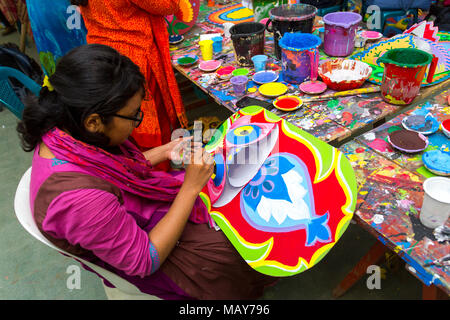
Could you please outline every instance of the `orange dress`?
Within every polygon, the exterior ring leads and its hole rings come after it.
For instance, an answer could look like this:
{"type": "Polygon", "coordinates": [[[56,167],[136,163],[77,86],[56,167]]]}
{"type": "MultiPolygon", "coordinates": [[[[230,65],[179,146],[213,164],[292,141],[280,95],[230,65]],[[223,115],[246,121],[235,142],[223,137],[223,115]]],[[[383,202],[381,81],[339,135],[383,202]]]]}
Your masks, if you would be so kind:
{"type": "Polygon", "coordinates": [[[144,118],[140,126],[133,131],[132,136],[140,148],[144,150],[170,142],[172,130],[181,127],[187,127],[187,120],[181,97],[172,67],[169,49],[168,34],[164,16],[176,13],[179,9],[179,0],[89,0],[88,5],[80,8],[88,33],[86,42],[103,44],[112,47],[124,55],[128,56],[133,62],[139,66],[147,81],[148,94],[141,107],[144,114],[144,118]]]}

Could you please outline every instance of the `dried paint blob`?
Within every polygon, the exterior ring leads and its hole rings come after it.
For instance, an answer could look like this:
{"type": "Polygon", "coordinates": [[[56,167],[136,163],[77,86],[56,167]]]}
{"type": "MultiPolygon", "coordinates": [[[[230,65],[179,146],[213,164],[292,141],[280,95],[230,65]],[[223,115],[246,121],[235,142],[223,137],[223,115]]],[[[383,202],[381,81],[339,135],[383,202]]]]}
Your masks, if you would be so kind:
{"type": "Polygon", "coordinates": [[[287,96],[282,96],[278,98],[273,101],[273,105],[278,109],[282,111],[292,111],[297,109],[301,107],[303,103],[301,99],[299,97],[291,95],[285,95],[287,96]]]}
{"type": "Polygon", "coordinates": [[[288,90],[287,86],[282,83],[276,82],[274,83],[270,83],[264,84],[260,86],[259,91],[262,95],[270,97],[275,97],[279,96],[283,94],[288,90]]]}
{"type": "Polygon", "coordinates": [[[419,152],[425,150],[428,144],[428,139],[421,134],[413,131],[405,130],[398,130],[393,132],[388,136],[388,140],[391,145],[395,148],[403,152],[412,153],[419,152]]]}
{"type": "Polygon", "coordinates": [[[432,150],[424,153],[422,157],[422,160],[426,168],[433,173],[439,175],[446,176],[450,176],[450,152],[446,152],[439,150],[432,150]]]}

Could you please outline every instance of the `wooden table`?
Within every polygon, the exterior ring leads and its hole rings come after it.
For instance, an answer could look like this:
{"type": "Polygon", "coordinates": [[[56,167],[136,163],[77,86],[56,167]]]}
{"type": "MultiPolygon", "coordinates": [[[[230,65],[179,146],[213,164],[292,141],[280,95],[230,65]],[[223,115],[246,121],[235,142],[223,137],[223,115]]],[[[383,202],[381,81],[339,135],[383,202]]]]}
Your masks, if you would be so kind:
{"type": "MultiPolygon", "coordinates": [[[[390,121],[347,143],[340,147],[351,162],[356,174],[358,185],[358,197],[357,206],[354,217],[355,221],[379,240],[339,285],[334,292],[335,297],[340,296],[354,284],[359,278],[365,274],[368,266],[376,263],[382,256],[387,249],[392,250],[407,263],[407,269],[423,283],[423,299],[436,298],[443,292],[450,296],[450,268],[434,266],[426,267],[426,264],[450,254],[450,244],[438,243],[433,234],[433,230],[423,226],[418,218],[423,200],[423,189],[422,184],[426,177],[433,175],[423,165],[421,158],[423,152],[416,154],[407,154],[399,152],[392,148],[386,140],[388,134],[394,130],[398,130],[402,119],[407,115],[420,108],[426,108],[441,121],[450,118],[450,109],[447,100],[450,90],[446,90],[432,99],[417,106],[408,112],[400,115],[390,121]],[[440,293],[436,288],[442,289],[440,293]]],[[[430,143],[426,151],[439,148],[450,149],[450,140],[439,131],[428,136],[430,143]]],[[[445,224],[450,227],[450,220],[445,224]]]]}
{"type": "MultiPolygon", "coordinates": [[[[424,268],[425,264],[448,253],[449,247],[436,243],[430,230],[421,225],[417,217],[420,210],[423,197],[422,183],[425,178],[420,172],[421,164],[403,155],[393,153],[387,148],[385,153],[372,148],[377,144],[370,143],[376,139],[383,140],[387,131],[400,123],[403,113],[425,104],[429,98],[432,105],[439,104],[440,108],[434,108],[441,120],[449,114],[448,107],[444,107],[443,99],[448,92],[434,97],[445,88],[449,87],[450,79],[437,85],[423,88],[411,106],[403,107],[389,104],[383,101],[380,93],[375,93],[338,98],[329,101],[307,104],[298,110],[291,112],[283,112],[273,108],[271,111],[325,142],[340,148],[352,162],[356,174],[359,187],[358,204],[354,218],[356,222],[371,233],[379,240],[335,291],[335,296],[341,295],[358,279],[365,273],[368,265],[376,263],[386,250],[391,249],[407,262],[409,270],[424,283],[424,298],[437,294],[437,286],[449,295],[449,274],[436,267],[424,268]]],[[[202,5],[197,25],[185,36],[185,40],[180,44],[171,48],[174,68],[216,102],[232,112],[238,111],[235,103],[239,98],[235,96],[229,81],[219,81],[214,73],[205,73],[198,69],[198,64],[188,67],[182,67],[177,64],[177,59],[186,54],[196,54],[201,58],[198,42],[199,34],[221,32],[220,28],[207,22],[206,18],[210,11],[218,9],[202,5]]],[[[235,61],[231,40],[225,37],[222,52],[214,57],[222,61],[222,66],[231,65],[239,67],[235,61]]],[[[266,33],[265,54],[269,55],[268,68],[281,73],[280,62],[273,58],[273,37],[266,33]]],[[[252,81],[248,81],[248,96],[272,102],[272,100],[261,95],[257,90],[259,86],[252,81]]],[[[281,76],[279,80],[287,85],[289,94],[303,96],[297,85],[285,83],[281,76]]],[[[250,67],[250,79],[255,70],[250,67]]],[[[366,87],[373,84],[365,83],[366,87]]],[[[328,90],[325,94],[333,91],[328,90]]]]}
{"type": "MultiPolygon", "coordinates": [[[[320,139],[334,146],[338,146],[347,141],[383,123],[387,120],[428,98],[449,85],[450,79],[437,85],[424,88],[411,106],[405,107],[393,105],[384,102],[379,92],[375,93],[337,98],[329,101],[306,104],[299,110],[291,112],[283,112],[274,108],[270,110],[320,139]]],[[[198,68],[198,63],[188,67],[182,67],[176,62],[179,57],[188,54],[195,54],[199,56],[201,62],[201,54],[198,44],[199,34],[222,32],[222,29],[212,24],[207,21],[208,14],[220,7],[209,7],[202,3],[197,25],[187,33],[183,42],[170,48],[174,68],[221,106],[225,107],[232,112],[238,111],[235,103],[240,99],[234,95],[231,83],[227,81],[220,81],[213,72],[209,73],[203,72],[198,68]]],[[[297,86],[283,81],[280,62],[273,58],[273,37],[266,31],[265,54],[269,55],[268,68],[278,72],[280,76],[279,80],[288,86],[288,94],[304,96],[297,86]]],[[[236,63],[231,39],[225,37],[223,45],[223,51],[214,58],[222,61],[222,66],[232,65],[240,68],[236,63]]],[[[271,103],[273,99],[262,96],[258,91],[259,85],[250,80],[255,70],[249,67],[250,71],[247,96],[267,101],[271,103]]],[[[365,87],[374,85],[366,82],[365,87]]],[[[332,93],[332,90],[328,90],[323,94],[332,93]]]]}

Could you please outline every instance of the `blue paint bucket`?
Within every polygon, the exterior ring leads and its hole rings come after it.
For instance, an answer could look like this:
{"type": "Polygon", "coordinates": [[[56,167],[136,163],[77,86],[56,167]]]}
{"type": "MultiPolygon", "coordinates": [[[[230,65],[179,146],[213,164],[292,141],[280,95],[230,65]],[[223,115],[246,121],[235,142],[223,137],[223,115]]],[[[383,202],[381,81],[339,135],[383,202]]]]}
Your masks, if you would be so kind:
{"type": "Polygon", "coordinates": [[[281,49],[282,70],[284,81],[291,83],[298,84],[307,81],[314,80],[317,78],[319,57],[319,52],[318,48],[322,42],[318,36],[312,34],[296,32],[298,33],[285,33],[279,41],[279,45],[281,49]]]}

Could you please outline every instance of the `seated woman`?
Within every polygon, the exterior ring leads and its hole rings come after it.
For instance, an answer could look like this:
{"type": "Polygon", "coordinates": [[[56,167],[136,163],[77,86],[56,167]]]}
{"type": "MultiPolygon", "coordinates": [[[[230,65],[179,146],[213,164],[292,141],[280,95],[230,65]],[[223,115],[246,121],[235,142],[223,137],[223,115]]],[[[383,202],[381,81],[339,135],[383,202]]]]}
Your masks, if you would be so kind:
{"type": "Polygon", "coordinates": [[[77,47],[63,57],[41,91],[39,97],[27,102],[22,121],[17,126],[24,150],[33,152],[30,200],[35,221],[43,234],[58,247],[109,270],[134,284],[143,292],[166,299],[254,299],[262,295],[265,286],[277,280],[254,271],[240,256],[222,232],[208,226],[210,217],[198,194],[214,172],[211,158],[202,148],[194,147],[185,171],[164,172],[153,169],[159,162],[173,159],[176,150],[183,141],[179,139],[142,153],[127,138],[144,117],[140,107],[143,100],[145,80],[138,67],[129,59],[108,46],[94,44],[77,47]]]}

